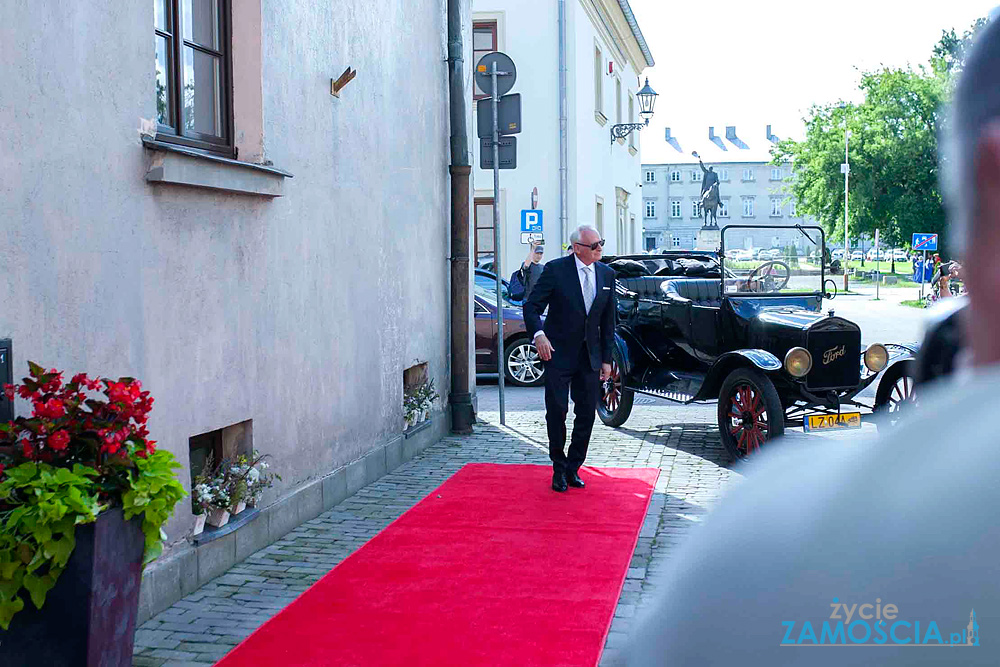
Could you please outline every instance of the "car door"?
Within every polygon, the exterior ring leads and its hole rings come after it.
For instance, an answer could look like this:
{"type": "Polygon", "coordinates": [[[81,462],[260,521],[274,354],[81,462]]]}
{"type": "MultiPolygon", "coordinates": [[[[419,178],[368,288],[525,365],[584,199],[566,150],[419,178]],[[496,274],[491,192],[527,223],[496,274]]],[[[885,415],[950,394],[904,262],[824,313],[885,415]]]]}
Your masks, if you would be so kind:
{"type": "Polygon", "coordinates": [[[476,372],[497,372],[496,341],[496,319],[493,307],[477,295],[474,300],[476,367],[476,372]]]}

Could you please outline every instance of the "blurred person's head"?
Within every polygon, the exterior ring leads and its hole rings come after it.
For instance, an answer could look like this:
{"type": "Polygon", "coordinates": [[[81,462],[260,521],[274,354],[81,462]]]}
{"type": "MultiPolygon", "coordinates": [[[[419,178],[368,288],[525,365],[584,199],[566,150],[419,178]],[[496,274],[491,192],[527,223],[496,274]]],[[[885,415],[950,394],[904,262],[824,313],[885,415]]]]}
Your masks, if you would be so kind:
{"type": "Polygon", "coordinates": [[[974,363],[979,366],[1000,363],[1000,337],[995,333],[1000,327],[1000,262],[995,260],[1000,252],[1000,84],[1000,22],[992,20],[980,33],[969,53],[955,90],[943,170],[946,200],[949,210],[950,242],[964,262],[963,272],[970,296],[966,331],[974,363]]]}

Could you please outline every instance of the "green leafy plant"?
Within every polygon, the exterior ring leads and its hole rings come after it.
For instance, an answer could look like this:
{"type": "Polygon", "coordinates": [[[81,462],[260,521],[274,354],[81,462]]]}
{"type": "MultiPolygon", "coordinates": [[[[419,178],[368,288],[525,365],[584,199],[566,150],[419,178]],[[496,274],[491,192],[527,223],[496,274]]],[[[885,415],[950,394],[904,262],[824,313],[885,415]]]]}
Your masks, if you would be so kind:
{"type": "Polygon", "coordinates": [[[26,594],[39,609],[62,572],[75,546],[75,526],[95,521],[100,511],[120,505],[126,520],[141,516],[145,545],[144,564],[162,553],[162,527],[185,492],[173,472],[180,467],[170,452],[158,451],[145,426],[154,400],[135,378],[93,379],[80,373],[64,384],[61,373],[29,362],[30,375],[19,385],[7,385],[3,388],[10,401],[19,396],[33,404],[32,417],[21,417],[0,426],[0,625],[7,630],[14,615],[23,608],[26,594]]]}

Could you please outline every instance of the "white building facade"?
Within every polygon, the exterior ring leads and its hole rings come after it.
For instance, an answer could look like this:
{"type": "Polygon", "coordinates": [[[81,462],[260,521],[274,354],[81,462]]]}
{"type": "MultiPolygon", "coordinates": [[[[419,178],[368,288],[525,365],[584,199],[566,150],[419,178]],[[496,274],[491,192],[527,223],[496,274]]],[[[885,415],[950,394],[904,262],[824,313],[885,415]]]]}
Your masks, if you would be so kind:
{"type": "MultiPolygon", "coordinates": [[[[611,143],[611,126],[617,123],[640,122],[637,92],[643,85],[639,75],[654,61],[626,0],[564,0],[566,77],[566,211],[562,211],[560,188],[560,2],[539,3],[528,0],[473,0],[474,66],[484,54],[497,50],[511,56],[517,68],[517,80],[510,92],[522,94],[522,131],[517,136],[517,169],[500,171],[499,211],[501,243],[501,275],[508,276],[526,256],[528,246],[521,243],[521,210],[541,209],[547,260],[559,257],[572,229],[581,224],[593,224],[606,240],[605,254],[619,254],[641,250],[642,225],[640,132],[611,143]]],[[[493,171],[479,169],[482,140],[475,142],[474,252],[479,266],[493,264],[495,255],[493,240],[493,171]]],[[[476,88],[475,97],[489,103],[489,98],[476,88]]]]}
{"type": "Polygon", "coordinates": [[[818,224],[812,217],[799,215],[789,188],[792,171],[790,163],[771,165],[770,149],[776,139],[768,129],[759,133],[767,139],[755,141],[753,147],[736,136],[735,127],[727,128],[732,140],[719,137],[711,127],[707,139],[682,144],[680,137],[666,137],[676,153],[676,161],[642,165],[643,189],[643,250],[689,250],[695,248],[697,233],[704,223],[699,208],[703,173],[692,151],[698,151],[706,167],[712,167],[719,174],[722,205],[717,216],[720,229],[730,225],[786,225],[790,230],[764,230],[741,234],[742,246],[747,249],[778,248],[803,242],[802,237],[792,226],[818,224]]]}

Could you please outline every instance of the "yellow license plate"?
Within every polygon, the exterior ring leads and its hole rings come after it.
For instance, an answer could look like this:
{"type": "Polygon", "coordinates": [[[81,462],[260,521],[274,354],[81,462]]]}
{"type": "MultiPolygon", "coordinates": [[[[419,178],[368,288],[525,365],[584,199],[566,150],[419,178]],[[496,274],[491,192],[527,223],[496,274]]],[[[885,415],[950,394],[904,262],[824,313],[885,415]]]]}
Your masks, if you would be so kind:
{"type": "Polygon", "coordinates": [[[804,424],[804,431],[811,431],[853,429],[858,429],[862,427],[861,412],[849,412],[847,413],[825,415],[812,415],[808,416],[804,424]]]}

